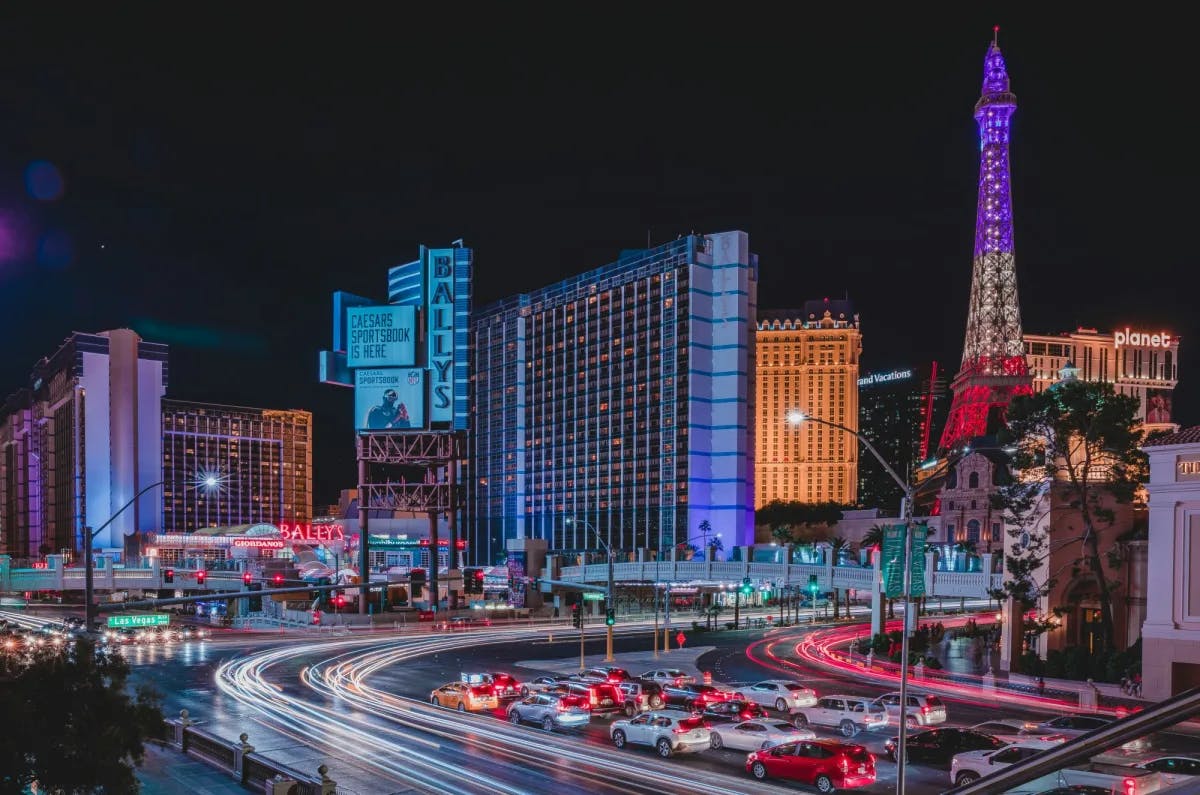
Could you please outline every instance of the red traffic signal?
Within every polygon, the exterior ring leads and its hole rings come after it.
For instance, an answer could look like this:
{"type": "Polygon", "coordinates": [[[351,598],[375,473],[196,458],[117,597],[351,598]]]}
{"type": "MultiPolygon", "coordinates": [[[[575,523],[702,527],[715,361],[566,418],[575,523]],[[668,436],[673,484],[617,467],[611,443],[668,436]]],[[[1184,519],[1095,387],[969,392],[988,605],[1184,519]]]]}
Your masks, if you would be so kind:
{"type": "Polygon", "coordinates": [[[461,551],[466,549],[466,543],[465,539],[457,539],[455,542],[455,549],[461,551]]]}
{"type": "Polygon", "coordinates": [[[198,584],[202,585],[206,583],[207,570],[201,569],[196,572],[196,579],[198,584]]]}
{"type": "Polygon", "coordinates": [[[284,582],[284,578],[282,574],[276,573],[273,578],[273,584],[277,586],[281,586],[284,582]]]}
{"type": "Polygon", "coordinates": [[[174,579],[174,569],[168,568],[163,571],[163,579],[164,583],[173,583],[174,579]]]}
{"type": "Polygon", "coordinates": [[[244,584],[249,585],[252,583],[253,577],[250,571],[246,571],[243,575],[243,580],[244,584]]]}
{"type": "Polygon", "coordinates": [[[483,582],[485,578],[485,573],[481,570],[476,570],[475,575],[475,579],[479,582],[483,582]]]}
{"type": "Polygon", "coordinates": [[[338,608],[345,607],[345,598],[342,594],[338,594],[335,598],[335,603],[338,608]]]}
{"type": "Polygon", "coordinates": [[[312,624],[320,624],[321,614],[319,610],[314,610],[312,614],[312,624]]]}

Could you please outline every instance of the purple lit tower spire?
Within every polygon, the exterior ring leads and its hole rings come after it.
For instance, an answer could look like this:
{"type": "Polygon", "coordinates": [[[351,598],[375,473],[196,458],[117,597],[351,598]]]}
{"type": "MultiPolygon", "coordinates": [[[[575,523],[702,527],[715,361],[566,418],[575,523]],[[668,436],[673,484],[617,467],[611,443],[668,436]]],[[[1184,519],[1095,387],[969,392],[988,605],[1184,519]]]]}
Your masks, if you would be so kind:
{"type": "Polygon", "coordinates": [[[949,450],[974,437],[995,431],[1013,397],[1032,392],[1024,353],[1015,268],[1010,177],[1010,121],[1017,105],[998,43],[998,26],[985,58],[982,94],[975,106],[975,118],[979,127],[981,151],[972,283],[962,365],[952,385],[953,401],[940,445],[949,450]]]}

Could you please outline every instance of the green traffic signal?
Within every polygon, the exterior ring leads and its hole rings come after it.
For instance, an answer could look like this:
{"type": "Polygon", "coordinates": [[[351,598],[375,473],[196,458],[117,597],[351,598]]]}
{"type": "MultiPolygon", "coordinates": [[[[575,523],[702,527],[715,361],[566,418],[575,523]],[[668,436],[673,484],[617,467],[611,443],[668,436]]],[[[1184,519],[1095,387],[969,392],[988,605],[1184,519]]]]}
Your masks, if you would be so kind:
{"type": "Polygon", "coordinates": [[[606,615],[605,622],[607,626],[612,626],[616,624],[615,617],[615,610],[611,608],[606,610],[606,615]]]}

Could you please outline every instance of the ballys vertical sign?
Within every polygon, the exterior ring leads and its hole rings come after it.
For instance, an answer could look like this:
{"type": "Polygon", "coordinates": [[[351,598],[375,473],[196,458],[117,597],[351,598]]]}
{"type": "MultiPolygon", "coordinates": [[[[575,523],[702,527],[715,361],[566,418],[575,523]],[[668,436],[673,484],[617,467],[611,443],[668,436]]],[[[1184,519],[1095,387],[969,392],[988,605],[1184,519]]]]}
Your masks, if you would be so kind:
{"type": "Polygon", "coordinates": [[[435,253],[431,258],[428,283],[427,306],[429,314],[428,327],[428,361],[431,385],[430,416],[431,421],[453,421],[454,313],[454,270],[452,254],[435,253]]]}

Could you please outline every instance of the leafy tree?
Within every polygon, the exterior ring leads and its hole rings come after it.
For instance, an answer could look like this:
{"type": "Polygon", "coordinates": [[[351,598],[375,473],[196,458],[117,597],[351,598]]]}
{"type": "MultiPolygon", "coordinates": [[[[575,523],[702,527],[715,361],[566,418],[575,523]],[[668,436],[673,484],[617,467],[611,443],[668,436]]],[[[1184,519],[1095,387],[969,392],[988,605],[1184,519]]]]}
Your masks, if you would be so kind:
{"type": "Polygon", "coordinates": [[[840,521],[843,512],[854,507],[833,502],[810,503],[791,501],[774,500],[756,511],[755,521],[757,525],[766,525],[772,529],[772,535],[781,543],[789,543],[793,541],[806,542],[825,540],[828,528],[840,521]]]}
{"type": "Polygon", "coordinates": [[[46,647],[24,656],[6,655],[0,675],[0,769],[0,793],[27,792],[30,784],[37,780],[41,791],[79,795],[86,793],[136,793],[140,789],[133,768],[142,762],[144,741],[158,731],[163,719],[157,695],[143,685],[132,698],[128,691],[129,666],[120,655],[99,651],[88,638],[80,638],[72,646],[61,649],[46,647]]]}
{"type": "Polygon", "coordinates": [[[873,525],[864,535],[860,543],[860,548],[865,548],[874,546],[882,549],[882,546],[885,528],[880,525],[873,525]]]}
{"type": "Polygon", "coordinates": [[[1011,596],[1021,604],[1023,612],[1052,590],[1061,571],[1069,568],[1074,575],[1086,574],[1094,581],[1101,610],[1102,645],[1111,651],[1115,643],[1112,594],[1117,585],[1107,581],[1099,535],[1117,519],[1109,501],[1124,505],[1132,501],[1147,472],[1146,458],[1139,448],[1142,440],[1137,397],[1117,394],[1109,383],[1067,380],[1041,393],[1016,399],[1009,408],[1006,440],[1015,445],[1011,464],[1020,475],[998,489],[994,503],[1004,511],[1010,537],[1022,543],[1014,544],[1005,558],[1007,577],[1001,595],[1011,596]],[[1073,514],[1079,519],[1081,534],[1055,537],[1060,530],[1043,521],[1053,499],[1057,513],[1073,514]],[[1065,563],[1055,571],[1043,570],[1052,554],[1066,551],[1065,563]]]}

